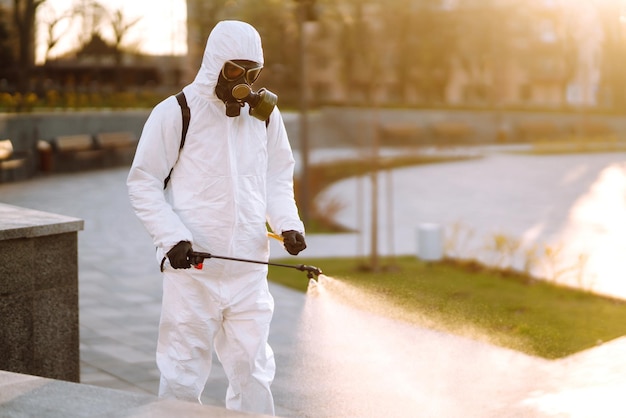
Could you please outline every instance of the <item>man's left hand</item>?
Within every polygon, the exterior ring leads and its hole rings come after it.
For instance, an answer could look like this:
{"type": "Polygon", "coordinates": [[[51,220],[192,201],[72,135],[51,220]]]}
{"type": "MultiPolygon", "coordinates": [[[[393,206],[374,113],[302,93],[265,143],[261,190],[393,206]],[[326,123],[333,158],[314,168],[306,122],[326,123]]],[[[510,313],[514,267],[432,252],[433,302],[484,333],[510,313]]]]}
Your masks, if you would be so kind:
{"type": "Polygon", "coordinates": [[[300,232],[294,230],[282,231],[283,243],[286,250],[292,255],[296,255],[300,252],[306,248],[306,245],[304,237],[300,232]]]}

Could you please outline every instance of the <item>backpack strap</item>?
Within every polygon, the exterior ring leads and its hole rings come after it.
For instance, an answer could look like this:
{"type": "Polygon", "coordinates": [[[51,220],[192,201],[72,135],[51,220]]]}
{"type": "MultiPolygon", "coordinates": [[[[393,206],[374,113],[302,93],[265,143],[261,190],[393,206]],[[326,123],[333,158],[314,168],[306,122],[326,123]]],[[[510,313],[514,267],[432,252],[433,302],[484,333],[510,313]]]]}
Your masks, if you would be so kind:
{"type": "MultiPolygon", "coordinates": [[[[183,91],[181,91],[175,96],[178,102],[181,109],[182,117],[182,130],[179,151],[183,148],[189,126],[191,114],[190,109],[187,103],[186,98],[183,91]]],[[[166,188],[171,176],[173,170],[173,166],[168,175],[164,181],[164,189],[166,188]]]]}
{"type": "Polygon", "coordinates": [[[183,90],[176,95],[176,98],[181,108],[182,117],[183,121],[183,125],[180,146],[181,151],[184,145],[187,133],[189,126],[191,114],[190,113],[190,109],[187,103],[183,90]]]}

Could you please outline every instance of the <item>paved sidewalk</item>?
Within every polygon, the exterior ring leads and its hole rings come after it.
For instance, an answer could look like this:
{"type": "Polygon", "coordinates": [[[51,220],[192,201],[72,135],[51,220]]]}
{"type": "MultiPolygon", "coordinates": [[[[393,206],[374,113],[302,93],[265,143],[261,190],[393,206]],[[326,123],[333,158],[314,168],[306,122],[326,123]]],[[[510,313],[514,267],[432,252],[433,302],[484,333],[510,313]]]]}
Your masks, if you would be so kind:
{"type": "MultiPolygon", "coordinates": [[[[367,417],[385,416],[466,417],[621,416],[619,398],[626,390],[626,339],[622,338],[564,360],[550,362],[475,341],[403,325],[348,308],[333,298],[305,295],[277,285],[271,286],[277,304],[270,342],[276,354],[278,367],[274,390],[278,415],[293,417],[367,417]]],[[[129,206],[125,186],[126,168],[51,176],[0,186],[0,202],[85,219],[85,230],[79,233],[79,274],[82,383],[155,395],[158,384],[158,374],[154,359],[161,295],[160,278],[151,241],[129,206]]],[[[504,221],[513,213],[511,229],[525,231],[524,220],[543,212],[544,231],[550,231],[561,214],[544,200],[515,200],[505,192],[526,177],[550,176],[550,167],[566,159],[528,160],[517,166],[523,173],[505,171],[514,178],[496,175],[519,157],[490,156],[480,161],[402,171],[412,183],[420,185],[410,204],[395,203],[395,252],[414,253],[414,228],[421,221],[475,221],[479,231],[490,221],[504,221]],[[450,197],[481,186],[484,181],[491,182],[463,206],[450,197]],[[501,196],[502,201],[487,204],[500,207],[499,213],[480,213],[486,196],[501,196]],[[434,187],[426,188],[429,178],[434,187]]],[[[363,244],[358,235],[308,236],[307,256],[359,255],[363,244]]],[[[582,190],[573,191],[563,204],[566,208],[593,183],[593,169],[618,163],[625,155],[576,159],[574,166],[586,166],[589,180],[581,183],[582,190]]],[[[207,404],[222,406],[227,382],[217,361],[202,400],[207,404]]],[[[359,201],[350,197],[355,183],[334,186],[329,193],[338,193],[351,203],[339,217],[346,224],[355,223],[354,204],[359,201]]],[[[527,191],[543,197],[540,182],[527,191]]],[[[293,280],[306,279],[296,271],[293,280]]]]}

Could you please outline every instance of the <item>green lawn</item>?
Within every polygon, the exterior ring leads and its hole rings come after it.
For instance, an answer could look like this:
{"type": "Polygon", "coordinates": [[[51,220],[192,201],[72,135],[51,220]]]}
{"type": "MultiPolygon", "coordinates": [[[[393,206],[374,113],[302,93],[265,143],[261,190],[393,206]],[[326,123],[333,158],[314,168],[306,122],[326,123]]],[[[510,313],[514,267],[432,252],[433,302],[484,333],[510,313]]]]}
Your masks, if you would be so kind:
{"type": "MultiPolygon", "coordinates": [[[[482,340],[537,356],[552,359],[566,356],[626,334],[626,302],[597,296],[584,292],[552,285],[548,283],[486,269],[472,269],[450,262],[427,264],[411,256],[396,258],[393,268],[384,268],[378,273],[361,268],[361,260],[336,258],[320,259],[290,259],[281,261],[290,264],[308,264],[321,268],[327,275],[359,291],[359,297],[352,294],[343,296],[346,303],[404,321],[482,340]]],[[[308,282],[305,273],[278,267],[270,267],[270,280],[305,292],[308,282]]]]}

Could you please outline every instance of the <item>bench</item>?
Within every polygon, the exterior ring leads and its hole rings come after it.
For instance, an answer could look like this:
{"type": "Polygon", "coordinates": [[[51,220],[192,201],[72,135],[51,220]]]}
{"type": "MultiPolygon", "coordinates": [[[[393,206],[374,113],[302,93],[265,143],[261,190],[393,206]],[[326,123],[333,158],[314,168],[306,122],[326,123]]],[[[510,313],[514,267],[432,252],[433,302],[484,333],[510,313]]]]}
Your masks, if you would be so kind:
{"type": "Polygon", "coordinates": [[[11,139],[7,139],[3,140],[0,140],[0,183],[7,181],[15,181],[22,177],[26,177],[26,170],[29,153],[27,152],[15,152],[11,139]]]}
{"type": "Polygon", "coordinates": [[[136,136],[131,132],[105,132],[96,134],[96,143],[98,148],[104,151],[106,163],[107,166],[126,165],[130,165],[132,162],[138,142],[136,136]]]}
{"type": "Polygon", "coordinates": [[[603,138],[614,136],[615,133],[611,127],[605,123],[600,121],[580,121],[573,123],[569,126],[571,134],[590,138],[605,137],[603,138]]]}
{"type": "Polygon", "coordinates": [[[53,157],[53,163],[55,171],[75,171],[94,168],[102,168],[104,165],[104,151],[100,149],[92,136],[88,134],[59,136],[50,141],[53,157]]]}
{"type": "Polygon", "coordinates": [[[439,140],[442,140],[446,143],[458,143],[469,137],[472,133],[472,127],[468,124],[463,122],[447,121],[432,123],[431,128],[435,138],[439,140]]]}
{"type": "Polygon", "coordinates": [[[558,137],[550,137],[542,138],[532,141],[534,151],[547,154],[552,153],[577,152],[601,152],[624,151],[626,148],[626,143],[620,141],[616,133],[607,125],[601,122],[586,121],[584,122],[577,122],[569,125],[569,129],[565,131],[558,137]]]}
{"type": "Polygon", "coordinates": [[[411,123],[384,123],[379,127],[380,137],[380,145],[387,146],[402,146],[417,145],[420,138],[420,129],[418,125],[411,123]]]}
{"type": "Polygon", "coordinates": [[[526,121],[518,124],[516,128],[517,139],[524,141],[534,142],[537,141],[543,141],[555,138],[561,135],[560,129],[551,121],[526,121]]]}

